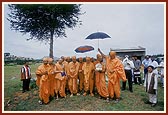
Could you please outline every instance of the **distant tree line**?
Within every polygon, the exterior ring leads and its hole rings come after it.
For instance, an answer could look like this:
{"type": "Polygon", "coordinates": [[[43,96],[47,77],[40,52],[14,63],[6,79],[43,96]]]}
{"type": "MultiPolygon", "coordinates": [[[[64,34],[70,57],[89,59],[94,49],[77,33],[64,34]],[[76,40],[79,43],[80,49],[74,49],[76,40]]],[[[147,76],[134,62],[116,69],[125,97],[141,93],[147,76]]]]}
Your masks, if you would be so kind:
{"type": "Polygon", "coordinates": [[[4,63],[6,65],[22,65],[26,62],[29,62],[31,64],[37,63],[41,63],[43,61],[41,59],[31,60],[25,60],[18,59],[14,60],[5,60],[4,63]]]}

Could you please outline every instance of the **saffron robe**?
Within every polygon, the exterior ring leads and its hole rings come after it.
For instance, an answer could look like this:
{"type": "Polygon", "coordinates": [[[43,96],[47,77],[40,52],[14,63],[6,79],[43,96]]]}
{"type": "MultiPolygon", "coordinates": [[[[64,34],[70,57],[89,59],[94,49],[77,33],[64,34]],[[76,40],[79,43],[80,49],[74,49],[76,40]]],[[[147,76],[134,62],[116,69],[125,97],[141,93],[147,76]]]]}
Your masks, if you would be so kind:
{"type": "MultiPolygon", "coordinates": [[[[61,62],[63,63],[64,66],[64,70],[65,70],[66,75],[67,75],[68,72],[68,65],[70,64],[66,61],[61,62]]],[[[68,86],[69,79],[68,78],[66,79],[66,86],[65,87],[66,90],[69,90],[69,86],[68,86]]],[[[67,76],[66,76],[67,77],[67,76]]]]}
{"type": "Polygon", "coordinates": [[[49,86],[50,94],[53,98],[54,94],[54,89],[55,79],[55,75],[57,75],[52,73],[55,71],[55,64],[52,65],[49,65],[49,76],[48,74],[49,78],[49,86]]]}
{"type": "Polygon", "coordinates": [[[97,91],[99,94],[101,96],[106,98],[109,97],[108,90],[106,85],[105,76],[105,64],[103,62],[95,61],[94,63],[95,65],[99,63],[100,64],[102,65],[102,71],[96,71],[95,69],[95,83],[97,91]]]}
{"type": "Polygon", "coordinates": [[[84,90],[86,93],[89,89],[91,94],[93,92],[94,78],[94,68],[95,70],[94,65],[91,61],[88,65],[85,61],[85,63],[83,65],[82,69],[84,73],[84,90]]]}
{"type": "Polygon", "coordinates": [[[84,75],[82,69],[82,67],[84,63],[82,62],[83,63],[79,63],[79,70],[78,74],[79,82],[79,90],[82,91],[84,87],[84,75]]]}
{"type": "Polygon", "coordinates": [[[49,83],[49,78],[48,74],[43,75],[42,74],[47,71],[47,73],[49,73],[49,66],[47,65],[42,64],[41,67],[40,65],[36,71],[37,79],[38,80],[40,81],[36,81],[36,82],[39,87],[39,97],[46,105],[49,101],[50,92],[49,83]]]}
{"type": "Polygon", "coordinates": [[[123,65],[121,61],[120,59],[119,61],[119,59],[115,57],[116,58],[112,59],[108,56],[106,56],[106,70],[108,77],[108,89],[109,95],[112,99],[113,98],[115,93],[116,98],[120,98],[120,79],[123,79],[121,80],[126,81],[126,77],[123,65]],[[112,72],[113,71],[115,72],[112,72]]]}
{"type": "Polygon", "coordinates": [[[37,77],[36,82],[36,84],[39,88],[40,83],[40,79],[42,75],[41,74],[48,70],[49,65],[48,67],[48,65],[41,64],[43,65],[40,65],[37,69],[35,73],[36,73],[36,79],[37,77]]]}
{"type": "MultiPolygon", "coordinates": [[[[57,73],[55,77],[55,86],[54,84],[55,89],[55,93],[58,94],[59,93],[61,97],[66,97],[65,89],[66,83],[66,78],[67,80],[66,76],[62,76],[61,73],[57,73]]],[[[57,70],[55,71],[60,71],[65,72],[64,66],[65,67],[63,64],[61,65],[58,63],[56,63],[55,69],[57,70]]]]}
{"type": "Polygon", "coordinates": [[[68,82],[69,89],[71,93],[72,94],[76,94],[78,91],[78,87],[77,83],[78,75],[79,66],[79,62],[73,63],[75,62],[70,62],[68,66],[68,73],[69,79],[68,77],[69,81],[69,84],[68,82]]]}

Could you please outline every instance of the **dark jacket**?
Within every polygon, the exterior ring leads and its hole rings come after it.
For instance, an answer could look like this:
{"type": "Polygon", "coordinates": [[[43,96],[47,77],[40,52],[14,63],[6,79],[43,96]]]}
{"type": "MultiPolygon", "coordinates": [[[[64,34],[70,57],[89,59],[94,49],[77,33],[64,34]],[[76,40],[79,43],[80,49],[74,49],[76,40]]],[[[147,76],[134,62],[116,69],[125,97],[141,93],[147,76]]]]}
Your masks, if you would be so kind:
{"type": "MultiPolygon", "coordinates": [[[[148,82],[146,82],[146,92],[150,93],[151,94],[156,94],[156,92],[154,88],[154,84],[155,82],[154,78],[155,74],[153,73],[151,77],[151,80],[149,85],[149,89],[147,89],[148,87],[148,82]]],[[[146,80],[148,80],[148,74],[147,72],[146,80]]]]}

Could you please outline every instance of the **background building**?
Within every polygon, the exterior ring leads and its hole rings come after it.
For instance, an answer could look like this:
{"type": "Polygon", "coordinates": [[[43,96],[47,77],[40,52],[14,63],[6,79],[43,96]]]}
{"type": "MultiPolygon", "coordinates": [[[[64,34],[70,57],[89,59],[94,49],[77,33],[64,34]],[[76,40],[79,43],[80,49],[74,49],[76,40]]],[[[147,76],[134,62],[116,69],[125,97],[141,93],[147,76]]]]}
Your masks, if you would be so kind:
{"type": "Polygon", "coordinates": [[[146,48],[144,48],[140,46],[136,47],[138,48],[134,48],[122,49],[114,49],[110,48],[111,51],[115,51],[117,54],[117,56],[121,56],[119,57],[124,58],[125,55],[128,55],[129,57],[136,56],[139,58],[137,59],[143,60],[146,54],[146,48]]]}

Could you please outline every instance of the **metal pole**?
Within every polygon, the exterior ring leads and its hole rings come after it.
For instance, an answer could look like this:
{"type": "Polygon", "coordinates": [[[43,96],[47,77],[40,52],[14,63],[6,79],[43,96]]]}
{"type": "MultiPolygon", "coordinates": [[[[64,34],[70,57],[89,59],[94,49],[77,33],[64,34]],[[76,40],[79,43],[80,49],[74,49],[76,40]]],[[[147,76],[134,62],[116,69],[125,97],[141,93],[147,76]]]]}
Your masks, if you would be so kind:
{"type": "Polygon", "coordinates": [[[99,38],[98,40],[98,49],[99,47],[99,38]]]}

